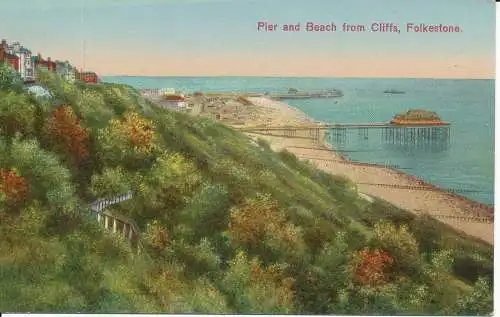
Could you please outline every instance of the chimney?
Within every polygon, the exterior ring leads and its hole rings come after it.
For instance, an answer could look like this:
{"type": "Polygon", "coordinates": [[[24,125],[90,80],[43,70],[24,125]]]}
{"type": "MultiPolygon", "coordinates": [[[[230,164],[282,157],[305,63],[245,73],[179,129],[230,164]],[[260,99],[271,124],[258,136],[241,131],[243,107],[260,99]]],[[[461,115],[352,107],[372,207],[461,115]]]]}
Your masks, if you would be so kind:
{"type": "Polygon", "coordinates": [[[18,53],[20,52],[20,48],[21,48],[20,42],[14,42],[13,44],[13,48],[14,52],[18,53]]]}
{"type": "Polygon", "coordinates": [[[1,43],[1,47],[5,50],[7,47],[7,41],[4,39],[2,39],[1,43]]]}

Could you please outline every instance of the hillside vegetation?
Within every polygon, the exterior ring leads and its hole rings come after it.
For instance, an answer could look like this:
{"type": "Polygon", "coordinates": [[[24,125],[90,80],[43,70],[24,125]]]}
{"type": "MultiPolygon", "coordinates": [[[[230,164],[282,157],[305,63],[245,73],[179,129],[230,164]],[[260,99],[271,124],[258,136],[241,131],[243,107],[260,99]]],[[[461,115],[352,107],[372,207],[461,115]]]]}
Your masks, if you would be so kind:
{"type": "Polygon", "coordinates": [[[50,91],[52,98],[38,98],[22,91],[4,66],[0,74],[0,311],[63,312],[146,312],[365,314],[486,314],[492,312],[493,248],[463,235],[434,220],[415,216],[381,201],[371,203],[360,198],[352,181],[321,172],[287,152],[274,153],[264,141],[255,143],[241,133],[213,121],[159,108],[146,101],[131,87],[112,84],[72,85],[53,74],[40,72],[40,83],[50,91]],[[123,239],[104,232],[90,215],[89,204],[95,199],[124,193],[129,190],[134,191],[134,198],[109,208],[114,212],[135,220],[140,227],[147,254],[136,255],[123,239]]]}

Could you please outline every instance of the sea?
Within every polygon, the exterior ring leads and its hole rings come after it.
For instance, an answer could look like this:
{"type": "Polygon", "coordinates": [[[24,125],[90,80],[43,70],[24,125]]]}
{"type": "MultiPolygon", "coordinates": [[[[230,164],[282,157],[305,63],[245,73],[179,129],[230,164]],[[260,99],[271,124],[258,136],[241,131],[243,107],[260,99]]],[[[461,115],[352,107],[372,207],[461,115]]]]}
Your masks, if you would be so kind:
{"type": "Polygon", "coordinates": [[[292,88],[307,92],[338,89],[344,93],[340,98],[322,99],[288,100],[287,103],[300,110],[313,119],[328,123],[352,123],[389,122],[394,115],[418,108],[436,112],[442,120],[451,123],[448,142],[437,146],[426,146],[407,144],[394,144],[385,142],[380,129],[369,129],[367,135],[358,136],[359,132],[348,130],[346,138],[342,140],[334,133],[329,133],[328,141],[333,147],[350,160],[389,165],[445,189],[453,190],[468,198],[490,205],[494,204],[494,80],[434,79],[325,78],[237,77],[158,77],[112,76],[101,78],[106,82],[127,84],[139,89],[173,88],[186,92],[205,91],[283,93],[292,88]],[[383,92],[388,89],[401,91],[405,94],[388,94],[383,92]]]}

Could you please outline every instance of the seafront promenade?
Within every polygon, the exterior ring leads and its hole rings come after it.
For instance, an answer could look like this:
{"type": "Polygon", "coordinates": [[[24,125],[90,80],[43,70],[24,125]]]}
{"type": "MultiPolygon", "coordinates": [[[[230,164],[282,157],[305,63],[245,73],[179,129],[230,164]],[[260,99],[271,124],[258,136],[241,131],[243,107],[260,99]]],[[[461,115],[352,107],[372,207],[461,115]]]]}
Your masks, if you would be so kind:
{"type": "MultiPolygon", "coordinates": [[[[320,169],[332,174],[346,176],[356,184],[360,193],[366,197],[373,197],[387,201],[398,207],[419,215],[426,214],[469,235],[493,244],[493,207],[466,198],[456,193],[444,190],[393,167],[348,161],[340,154],[331,150],[332,146],[326,142],[326,134],[329,129],[315,129],[322,125],[300,111],[283,102],[269,99],[265,97],[254,97],[230,95],[207,101],[207,97],[197,97],[191,100],[193,115],[209,116],[246,134],[254,140],[260,138],[268,141],[271,147],[277,151],[285,149],[303,160],[307,160],[320,169]],[[283,132],[291,129],[295,132],[283,132]],[[312,128],[318,132],[311,133],[312,128]]],[[[343,128],[337,125],[328,128],[343,128]]]]}

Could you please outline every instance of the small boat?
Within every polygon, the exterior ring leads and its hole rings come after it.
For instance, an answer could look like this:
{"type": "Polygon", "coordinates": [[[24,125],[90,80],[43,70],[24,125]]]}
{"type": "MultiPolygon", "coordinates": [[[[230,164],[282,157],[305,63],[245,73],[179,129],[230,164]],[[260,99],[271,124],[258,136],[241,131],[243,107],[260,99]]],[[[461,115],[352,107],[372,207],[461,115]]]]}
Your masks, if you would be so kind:
{"type": "Polygon", "coordinates": [[[384,93],[389,94],[404,94],[405,92],[403,91],[391,89],[388,89],[384,91],[384,93]]]}

